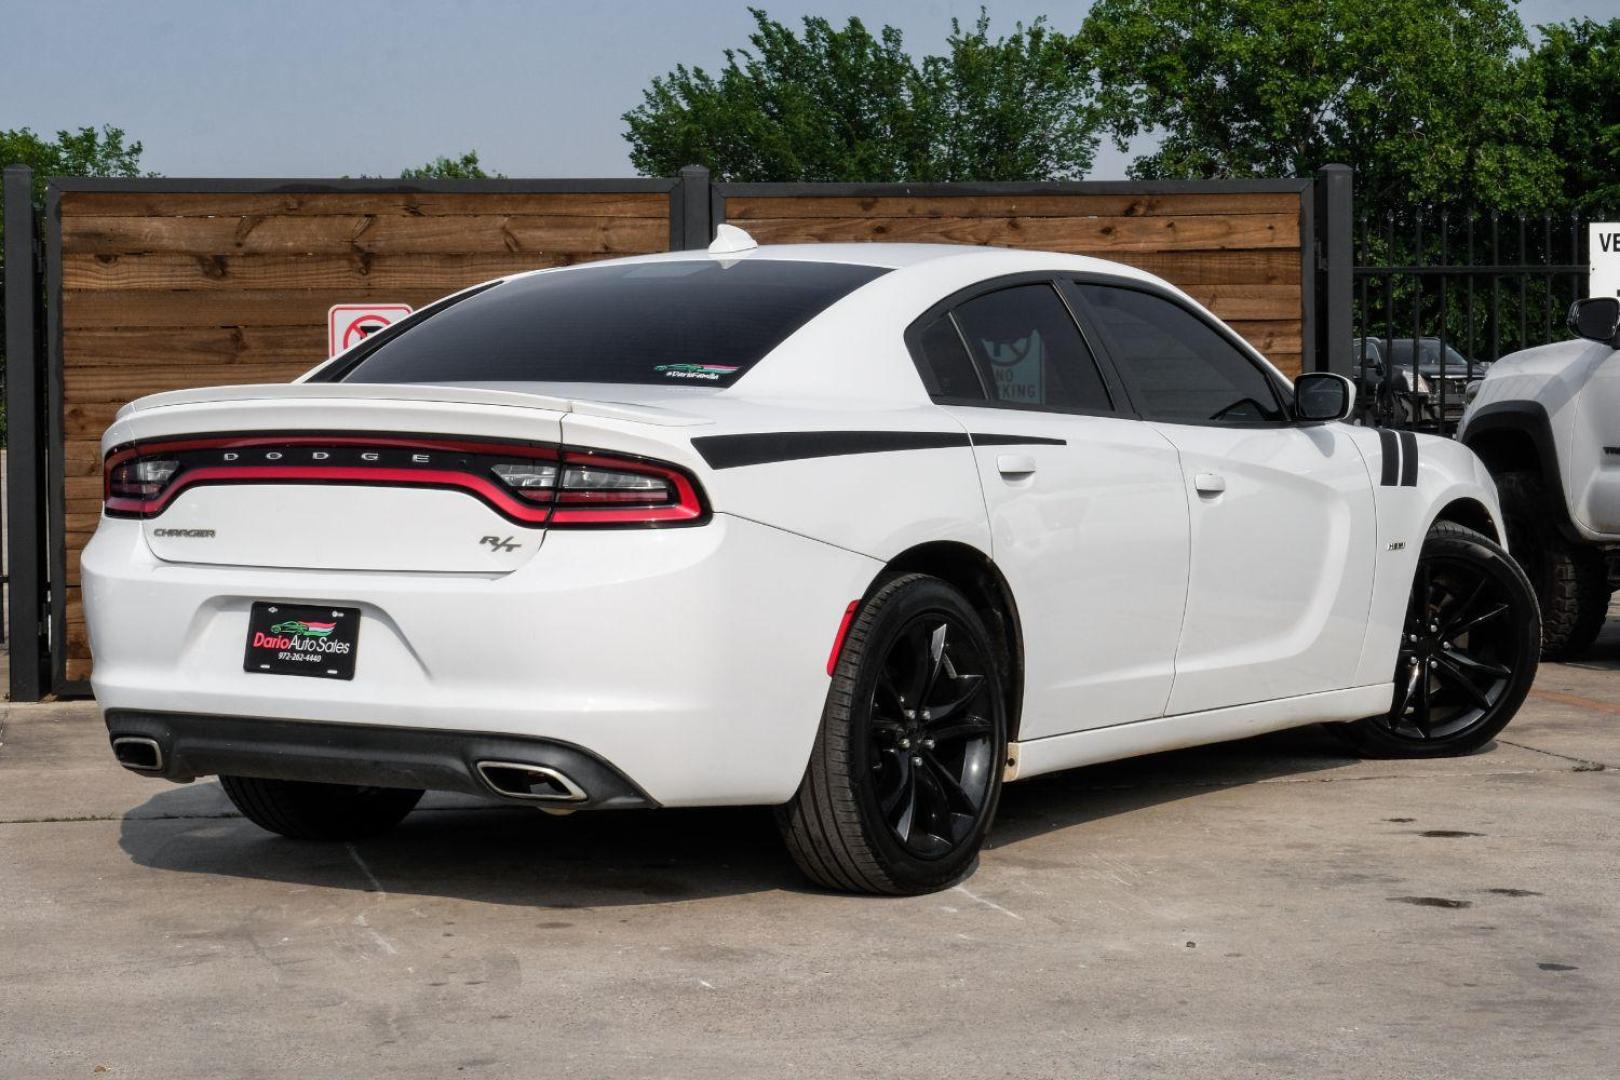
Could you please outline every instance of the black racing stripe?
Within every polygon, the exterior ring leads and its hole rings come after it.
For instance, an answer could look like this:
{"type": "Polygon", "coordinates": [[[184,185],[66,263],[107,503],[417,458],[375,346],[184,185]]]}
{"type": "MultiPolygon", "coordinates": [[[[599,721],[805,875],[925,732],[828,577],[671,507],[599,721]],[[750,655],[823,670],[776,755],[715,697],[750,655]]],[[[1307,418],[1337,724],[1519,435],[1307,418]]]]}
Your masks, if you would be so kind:
{"type": "Polygon", "coordinates": [[[969,446],[968,434],[961,432],[853,431],[794,431],[694,437],[691,443],[712,468],[723,469],[793,460],[846,455],[969,446]]]}
{"type": "Polygon", "coordinates": [[[1396,486],[1399,466],[1398,444],[1395,432],[1380,427],[1377,431],[1381,445],[1381,486],[1396,486]]]}
{"type": "Polygon", "coordinates": [[[1414,433],[1402,430],[1399,434],[1402,454],[1400,486],[1415,487],[1419,460],[1418,453],[1418,445],[1414,433]]]}
{"type": "Polygon", "coordinates": [[[1067,445],[1066,440],[1061,438],[1003,434],[971,433],[969,437],[975,445],[1067,445]]]}

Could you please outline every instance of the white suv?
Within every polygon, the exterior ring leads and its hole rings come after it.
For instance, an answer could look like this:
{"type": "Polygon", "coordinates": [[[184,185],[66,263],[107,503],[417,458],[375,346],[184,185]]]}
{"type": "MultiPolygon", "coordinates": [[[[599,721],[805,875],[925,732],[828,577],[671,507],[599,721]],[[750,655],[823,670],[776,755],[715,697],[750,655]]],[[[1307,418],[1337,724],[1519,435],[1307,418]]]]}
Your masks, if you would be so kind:
{"type": "Polygon", "coordinates": [[[1536,587],[1543,617],[1543,654],[1555,658],[1577,654],[1590,645],[1604,623],[1611,593],[1611,565],[1620,551],[1620,299],[1605,297],[1577,301],[1570,310],[1568,324],[1577,339],[1514,353],[1493,365],[1460,424],[1457,437],[1478,454],[1496,478],[1512,550],[1536,587]]]}

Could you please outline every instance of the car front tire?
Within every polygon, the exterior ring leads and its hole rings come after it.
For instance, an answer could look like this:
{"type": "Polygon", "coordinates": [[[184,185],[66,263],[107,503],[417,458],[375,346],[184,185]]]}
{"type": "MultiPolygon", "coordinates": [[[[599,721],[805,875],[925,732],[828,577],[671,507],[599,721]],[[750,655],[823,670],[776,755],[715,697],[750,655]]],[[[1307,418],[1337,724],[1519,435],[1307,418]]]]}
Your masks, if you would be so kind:
{"type": "Polygon", "coordinates": [[[920,894],[950,886],[972,870],[999,799],[1007,747],[1007,722],[1000,663],[985,624],[962,594],[942,580],[920,573],[889,578],[862,604],[843,643],[809,765],[796,796],[776,812],[789,851],[806,876],[829,889],[892,895],[920,894]]]}
{"type": "Polygon", "coordinates": [[[246,818],[264,829],[296,840],[341,841],[366,838],[391,830],[414,808],[424,793],[420,790],[372,787],[221,775],[220,784],[231,801],[246,818]]]}
{"type": "Polygon", "coordinates": [[[1502,548],[1486,536],[1456,524],[1441,521],[1432,528],[1421,551],[1403,627],[1394,680],[1394,696],[1389,713],[1334,727],[1363,756],[1383,758],[1427,758],[1467,754],[1484,746],[1506,726],[1524,701],[1537,670],[1540,638],[1540,618],[1533,589],[1523,570],[1502,548]]]}

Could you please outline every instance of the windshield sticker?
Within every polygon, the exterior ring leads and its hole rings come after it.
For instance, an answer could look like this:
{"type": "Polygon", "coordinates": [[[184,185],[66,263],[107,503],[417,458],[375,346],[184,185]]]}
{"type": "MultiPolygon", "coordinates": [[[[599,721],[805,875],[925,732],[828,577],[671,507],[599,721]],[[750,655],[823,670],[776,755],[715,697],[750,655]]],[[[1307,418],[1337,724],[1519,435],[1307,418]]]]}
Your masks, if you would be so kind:
{"type": "Polygon", "coordinates": [[[683,363],[657,365],[654,369],[655,372],[663,375],[667,378],[693,379],[714,381],[740,370],[739,366],[730,365],[683,363]]]}

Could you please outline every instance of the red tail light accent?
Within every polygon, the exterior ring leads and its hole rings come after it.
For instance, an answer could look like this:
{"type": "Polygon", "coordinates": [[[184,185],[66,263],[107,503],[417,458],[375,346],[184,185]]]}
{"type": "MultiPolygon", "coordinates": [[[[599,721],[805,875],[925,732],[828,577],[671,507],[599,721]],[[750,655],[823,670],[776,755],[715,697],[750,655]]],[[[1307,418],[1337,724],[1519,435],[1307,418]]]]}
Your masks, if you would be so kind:
{"type": "Polygon", "coordinates": [[[854,600],[849,603],[841,619],[827,663],[826,669],[829,677],[833,675],[841,652],[842,646],[858,609],[860,601],[854,600]]]}
{"type": "Polygon", "coordinates": [[[418,487],[460,491],[480,499],[513,522],[527,526],[641,526],[703,523],[709,512],[696,481],[680,467],[661,462],[552,445],[402,436],[255,435],[203,437],[121,446],[108,453],[104,463],[104,505],[108,515],[145,518],[158,516],[185,491],[196,486],[226,484],[316,483],[418,487]]]}

